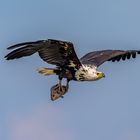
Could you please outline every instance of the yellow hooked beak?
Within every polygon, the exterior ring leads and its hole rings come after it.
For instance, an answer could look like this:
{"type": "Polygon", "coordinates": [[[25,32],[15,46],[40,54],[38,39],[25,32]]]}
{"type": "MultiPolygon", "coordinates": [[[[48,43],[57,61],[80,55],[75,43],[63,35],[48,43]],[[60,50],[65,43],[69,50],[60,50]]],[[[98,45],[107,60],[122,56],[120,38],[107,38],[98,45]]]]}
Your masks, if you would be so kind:
{"type": "Polygon", "coordinates": [[[98,79],[104,78],[105,76],[106,75],[102,72],[97,72],[98,79]]]}

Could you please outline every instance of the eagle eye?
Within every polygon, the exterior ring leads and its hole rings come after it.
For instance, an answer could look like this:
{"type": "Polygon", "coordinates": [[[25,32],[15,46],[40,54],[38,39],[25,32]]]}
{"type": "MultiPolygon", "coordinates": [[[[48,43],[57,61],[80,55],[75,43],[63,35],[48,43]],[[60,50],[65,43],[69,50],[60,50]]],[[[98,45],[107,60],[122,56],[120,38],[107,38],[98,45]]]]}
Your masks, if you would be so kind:
{"type": "Polygon", "coordinates": [[[95,74],[99,75],[101,73],[98,72],[95,74]]]}

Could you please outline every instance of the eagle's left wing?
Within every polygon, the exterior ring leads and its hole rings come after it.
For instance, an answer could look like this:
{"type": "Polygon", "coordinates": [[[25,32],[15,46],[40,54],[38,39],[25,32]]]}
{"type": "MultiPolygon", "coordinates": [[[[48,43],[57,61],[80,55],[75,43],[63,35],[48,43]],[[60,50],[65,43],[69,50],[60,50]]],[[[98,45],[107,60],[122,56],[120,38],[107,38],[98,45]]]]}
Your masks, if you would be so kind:
{"type": "Polygon", "coordinates": [[[74,48],[73,44],[70,42],[63,41],[50,39],[46,40],[41,40],[33,42],[27,42],[14,45],[8,48],[9,49],[15,49],[4,57],[8,60],[15,59],[27,56],[29,56],[35,53],[38,53],[41,58],[42,59],[46,62],[50,64],[56,65],[62,68],[66,66],[70,67],[74,67],[78,69],[81,65],[81,63],[77,56],[75,51],[74,48]]]}
{"type": "Polygon", "coordinates": [[[121,50],[103,50],[101,51],[97,51],[91,52],[83,56],[80,60],[82,63],[89,64],[93,64],[98,67],[99,66],[105,62],[108,61],[113,61],[111,62],[120,61],[121,59],[124,60],[132,58],[130,57],[135,58],[136,56],[136,54],[140,54],[140,50],[129,50],[125,51],[121,50]]]}

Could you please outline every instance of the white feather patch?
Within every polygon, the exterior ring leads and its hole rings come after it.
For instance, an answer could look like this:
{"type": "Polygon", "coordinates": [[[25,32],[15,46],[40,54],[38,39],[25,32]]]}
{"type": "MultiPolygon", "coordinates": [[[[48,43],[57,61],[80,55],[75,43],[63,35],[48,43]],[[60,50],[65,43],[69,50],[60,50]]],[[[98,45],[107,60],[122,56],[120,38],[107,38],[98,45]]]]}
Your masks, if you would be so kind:
{"type": "Polygon", "coordinates": [[[75,76],[78,81],[93,81],[98,79],[98,77],[96,73],[98,72],[96,67],[93,65],[82,65],[79,70],[76,71],[75,76]]]}

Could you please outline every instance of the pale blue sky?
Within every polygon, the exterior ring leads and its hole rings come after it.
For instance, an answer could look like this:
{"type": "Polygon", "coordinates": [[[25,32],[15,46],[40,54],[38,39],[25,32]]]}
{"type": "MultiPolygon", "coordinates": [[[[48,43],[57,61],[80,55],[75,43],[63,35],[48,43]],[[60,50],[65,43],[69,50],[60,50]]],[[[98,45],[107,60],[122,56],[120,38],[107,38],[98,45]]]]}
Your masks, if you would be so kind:
{"type": "Polygon", "coordinates": [[[113,64],[112,62],[105,63],[102,67],[98,68],[106,74],[106,78],[96,82],[86,82],[80,83],[71,81],[69,93],[66,94],[64,99],[57,100],[55,103],[50,100],[50,87],[57,83],[57,77],[43,77],[36,72],[37,67],[51,66],[42,61],[36,54],[31,57],[25,58],[14,61],[7,61],[3,59],[4,55],[9,52],[5,49],[10,45],[26,41],[31,41],[50,38],[55,39],[59,39],[71,41],[75,44],[76,51],[79,57],[90,51],[104,49],[140,49],[140,0],[134,0],[79,0],[37,0],[39,1],[31,0],[0,0],[0,57],[1,60],[0,77],[0,140],[86,140],[140,140],[140,60],[140,55],[137,59],[113,64]]]}

